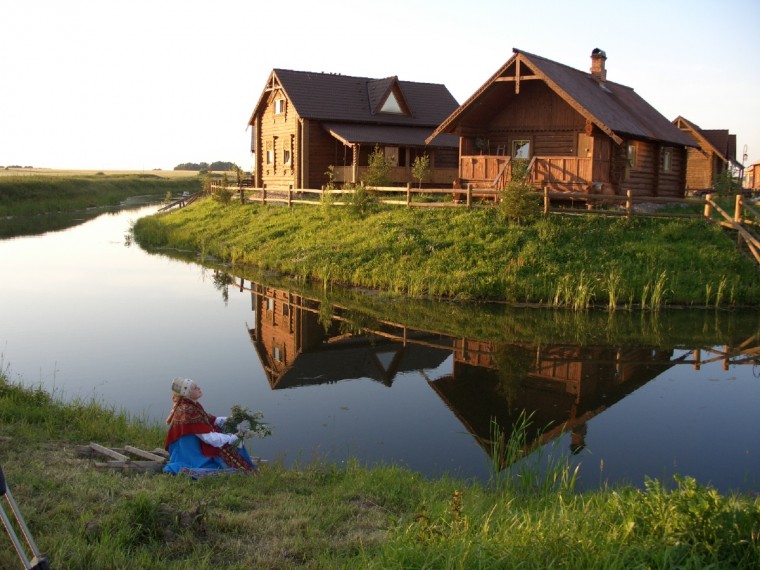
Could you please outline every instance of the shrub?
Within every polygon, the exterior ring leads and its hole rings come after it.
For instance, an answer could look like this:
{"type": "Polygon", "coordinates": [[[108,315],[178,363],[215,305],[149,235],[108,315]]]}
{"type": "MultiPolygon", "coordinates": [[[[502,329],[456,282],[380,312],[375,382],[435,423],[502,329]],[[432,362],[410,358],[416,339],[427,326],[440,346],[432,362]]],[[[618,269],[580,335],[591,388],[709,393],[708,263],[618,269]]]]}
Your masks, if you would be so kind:
{"type": "Polygon", "coordinates": [[[511,180],[500,194],[499,210],[506,219],[519,225],[523,222],[531,220],[537,217],[541,211],[540,196],[534,192],[527,178],[527,164],[524,160],[514,159],[512,163],[512,173],[511,180]]]}

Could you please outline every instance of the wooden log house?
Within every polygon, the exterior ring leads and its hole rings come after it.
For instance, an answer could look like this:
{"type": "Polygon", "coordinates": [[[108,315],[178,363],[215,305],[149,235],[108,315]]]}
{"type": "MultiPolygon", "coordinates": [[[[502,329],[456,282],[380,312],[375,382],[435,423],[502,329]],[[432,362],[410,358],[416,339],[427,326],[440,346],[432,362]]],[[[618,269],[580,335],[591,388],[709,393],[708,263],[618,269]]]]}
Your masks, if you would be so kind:
{"type": "Polygon", "coordinates": [[[369,156],[378,145],[392,165],[390,176],[393,184],[403,185],[414,180],[411,171],[415,158],[425,153],[430,157],[431,174],[428,183],[449,185],[457,174],[457,138],[450,135],[430,136],[431,132],[459,105],[444,85],[403,81],[395,77],[376,79],[333,74],[273,69],[247,124],[252,128],[253,186],[279,189],[320,188],[329,182],[328,170],[331,166],[334,183],[357,183],[361,181],[369,163],[369,156]]]}
{"type": "Polygon", "coordinates": [[[686,190],[691,193],[706,193],[712,190],[717,179],[725,172],[730,172],[734,169],[740,171],[744,169],[736,160],[736,134],[730,134],[727,129],[716,129],[706,130],[681,116],[673,120],[673,124],[693,138],[696,146],[688,149],[686,177],[686,190]]]}
{"type": "Polygon", "coordinates": [[[528,165],[529,180],[536,189],[547,187],[553,191],[623,194],[629,191],[635,196],[683,197],[685,193],[686,149],[695,145],[694,140],[681,131],[630,88],[607,80],[606,53],[598,48],[592,51],[590,74],[533,54],[514,49],[513,56],[431,134],[429,141],[445,133],[459,136],[459,164],[457,185],[503,189],[511,177],[511,167],[515,159],[524,159],[528,165]]]}

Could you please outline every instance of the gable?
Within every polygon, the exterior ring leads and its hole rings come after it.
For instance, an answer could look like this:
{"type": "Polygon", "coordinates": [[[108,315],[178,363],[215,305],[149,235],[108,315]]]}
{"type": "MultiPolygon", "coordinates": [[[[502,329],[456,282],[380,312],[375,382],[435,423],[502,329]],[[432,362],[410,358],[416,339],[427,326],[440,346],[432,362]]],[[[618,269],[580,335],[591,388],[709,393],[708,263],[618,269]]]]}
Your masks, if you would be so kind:
{"type": "Polygon", "coordinates": [[[490,79],[435,131],[434,135],[444,132],[453,132],[455,128],[465,122],[469,113],[477,113],[476,108],[495,90],[506,92],[505,87],[518,97],[525,81],[542,81],[579,114],[604,132],[619,144],[626,138],[631,137],[693,147],[693,141],[628,87],[609,81],[597,81],[591,74],[514,48],[514,54],[490,79]]]}

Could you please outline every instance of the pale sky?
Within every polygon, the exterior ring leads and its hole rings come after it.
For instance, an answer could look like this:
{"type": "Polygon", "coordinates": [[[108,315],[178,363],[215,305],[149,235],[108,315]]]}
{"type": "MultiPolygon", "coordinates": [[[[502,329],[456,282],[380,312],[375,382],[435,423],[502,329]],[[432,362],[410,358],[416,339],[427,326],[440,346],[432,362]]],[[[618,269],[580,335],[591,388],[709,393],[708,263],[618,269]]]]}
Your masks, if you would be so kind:
{"type": "Polygon", "coordinates": [[[760,161],[760,0],[642,0],[638,1],[482,0],[385,0],[378,2],[331,0],[262,1],[258,0],[0,0],[0,165],[79,169],[169,170],[183,162],[231,161],[250,171],[252,162],[247,121],[273,67],[379,78],[395,75],[402,80],[445,84],[458,102],[462,103],[511,57],[513,46],[588,72],[592,48],[606,51],[608,79],[631,87],[669,120],[681,115],[705,129],[727,129],[737,136],[737,160],[741,163],[744,144],[749,148],[746,165],[760,161]]]}

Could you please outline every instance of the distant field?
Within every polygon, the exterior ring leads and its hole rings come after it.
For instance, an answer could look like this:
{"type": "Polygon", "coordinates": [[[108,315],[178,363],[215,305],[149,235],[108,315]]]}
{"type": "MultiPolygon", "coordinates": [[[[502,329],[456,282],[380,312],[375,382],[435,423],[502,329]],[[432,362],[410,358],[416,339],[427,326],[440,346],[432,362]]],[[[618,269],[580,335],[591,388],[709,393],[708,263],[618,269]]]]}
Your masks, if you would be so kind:
{"type": "Polygon", "coordinates": [[[197,171],[154,170],[71,170],[40,168],[0,168],[0,176],[36,176],[45,175],[61,177],[73,176],[120,175],[153,175],[168,178],[174,178],[193,177],[198,175],[197,171]]]}

